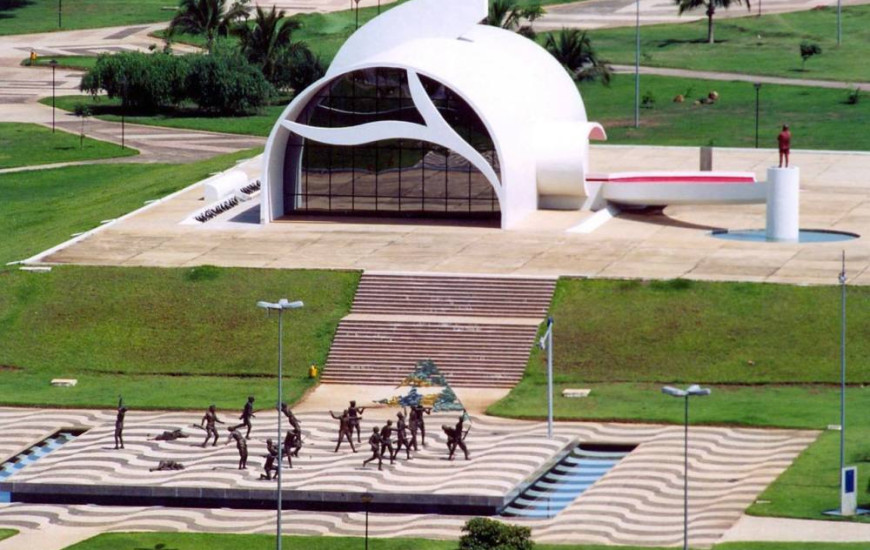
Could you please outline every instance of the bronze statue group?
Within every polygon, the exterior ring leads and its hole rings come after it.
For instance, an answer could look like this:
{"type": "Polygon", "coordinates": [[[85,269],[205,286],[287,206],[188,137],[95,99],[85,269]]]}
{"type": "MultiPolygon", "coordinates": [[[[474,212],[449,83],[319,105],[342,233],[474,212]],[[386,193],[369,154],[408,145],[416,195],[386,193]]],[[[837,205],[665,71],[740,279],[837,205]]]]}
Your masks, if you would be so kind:
{"type": "MultiPolygon", "coordinates": [[[[398,412],[395,426],[390,419],[381,427],[374,426],[368,440],[372,455],[363,462],[363,467],[376,460],[380,471],[386,456],[393,465],[402,449],[406,459],[411,460],[411,450],[418,451],[418,435],[421,446],[425,446],[425,416],[432,413],[432,407],[425,407],[419,404],[411,406],[407,420],[404,411],[398,412]]],[[[255,397],[249,396],[239,417],[241,423],[228,428],[227,444],[234,441],[239,455],[238,470],[247,469],[248,449],[247,442],[250,438],[252,427],[251,419],[256,417],[254,409],[255,397]]],[[[331,417],[339,421],[338,438],[334,452],[338,452],[343,442],[347,442],[353,452],[357,452],[352,439],[355,431],[357,443],[361,443],[361,420],[366,407],[358,407],[355,401],[350,401],[349,406],[339,416],[329,410],[331,417]]],[[[287,460],[289,469],[293,467],[292,458],[298,457],[303,443],[301,424],[286,403],[280,403],[280,413],[285,415],[290,424],[282,445],[283,455],[287,460]]],[[[448,460],[453,460],[457,448],[462,450],[466,459],[470,458],[465,442],[470,429],[464,425],[467,414],[464,410],[455,426],[441,425],[447,437],[448,460]]],[[[212,440],[212,446],[216,446],[219,438],[217,424],[225,424],[217,416],[215,405],[210,405],[199,423],[194,426],[205,431],[207,435],[201,445],[204,449],[212,440]]],[[[271,480],[280,467],[276,462],[280,451],[275,441],[267,438],[264,472],[259,479],[271,480]]],[[[114,435],[115,449],[124,449],[123,433],[125,416],[128,409],[120,398],[117,412],[114,435]]],[[[187,437],[179,428],[156,436],[155,440],[173,440],[187,437]]],[[[165,465],[162,460],[160,466],[151,470],[175,470],[184,468],[182,464],[171,461],[165,465]]]]}

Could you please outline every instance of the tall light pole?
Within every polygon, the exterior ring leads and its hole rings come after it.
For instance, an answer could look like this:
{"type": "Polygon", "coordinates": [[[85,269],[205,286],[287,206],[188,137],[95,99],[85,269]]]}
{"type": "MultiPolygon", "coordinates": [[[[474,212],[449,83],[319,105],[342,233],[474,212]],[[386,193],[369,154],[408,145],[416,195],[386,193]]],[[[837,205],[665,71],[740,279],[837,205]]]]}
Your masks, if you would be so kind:
{"type": "Polygon", "coordinates": [[[55,103],[56,99],[56,82],[55,75],[56,67],[59,63],[53,58],[49,63],[52,69],[52,132],[55,133],[56,115],[56,107],[55,103]]]}
{"type": "Polygon", "coordinates": [[[58,0],[58,28],[62,28],[62,0],[58,0]]]}
{"type": "Polygon", "coordinates": [[[636,31],[635,80],[635,101],[634,124],[635,128],[639,128],[639,106],[640,98],[639,75],[640,43],[640,0],[636,0],[636,31]]]}
{"type": "Polygon", "coordinates": [[[277,459],[278,463],[277,474],[277,503],[276,546],[277,550],[281,550],[282,546],[282,516],[282,471],[283,467],[282,460],[283,441],[281,421],[282,417],[281,406],[283,395],[282,379],[283,375],[283,310],[303,308],[304,303],[300,301],[291,302],[282,298],[276,303],[261,301],[257,302],[257,307],[278,312],[278,395],[277,406],[278,412],[277,435],[276,439],[278,451],[277,459]]]}
{"type": "Polygon", "coordinates": [[[759,118],[760,96],[760,91],[762,84],[758,82],[753,84],[756,92],[755,111],[755,148],[757,149],[759,145],[759,118]]]}
{"type": "Polygon", "coordinates": [[[354,0],[356,4],[355,24],[355,28],[358,29],[359,27],[359,6],[360,0],[354,0]]]}
{"type": "MultiPolygon", "coordinates": [[[[841,358],[841,385],[840,408],[840,471],[841,485],[843,477],[842,473],[845,467],[845,425],[846,421],[845,412],[846,384],[846,284],[845,261],[845,250],[842,253],[842,268],[839,276],[839,280],[841,287],[841,348],[840,352],[841,358]]],[[[841,494],[843,489],[841,486],[841,494]]]]}
{"type": "Polygon", "coordinates": [[[837,46],[839,47],[841,44],[842,31],[841,18],[841,7],[842,3],[841,0],[837,0],[837,46]]]}
{"type": "Polygon", "coordinates": [[[553,317],[548,317],[547,324],[547,330],[540,340],[539,344],[541,348],[547,351],[547,369],[548,391],[548,414],[547,435],[550,440],[553,436],[553,345],[553,317]]]}
{"type": "Polygon", "coordinates": [[[710,395],[711,391],[709,388],[701,388],[698,384],[693,384],[684,390],[668,386],[662,387],[662,393],[675,397],[683,398],[685,403],[684,416],[684,525],[683,550],[689,550],[688,535],[688,437],[689,415],[689,397],[694,396],[703,396],[710,395]]]}

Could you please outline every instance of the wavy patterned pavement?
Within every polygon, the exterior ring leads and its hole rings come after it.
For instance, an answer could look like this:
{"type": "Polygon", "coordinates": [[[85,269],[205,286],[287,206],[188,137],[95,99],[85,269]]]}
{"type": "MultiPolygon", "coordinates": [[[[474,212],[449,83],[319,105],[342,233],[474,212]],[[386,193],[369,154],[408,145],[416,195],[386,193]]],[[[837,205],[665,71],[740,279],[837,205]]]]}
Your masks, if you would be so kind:
{"type": "MultiPolygon", "coordinates": [[[[325,413],[301,413],[307,445],[285,479],[287,489],[336,490],[385,492],[414,490],[440,494],[504,495],[570,440],[639,444],[638,448],[556,517],[545,520],[512,520],[532,527],[535,539],[542,542],[674,545],[682,541],[682,431],[681,427],[606,423],[558,423],[554,440],[546,441],[543,423],[476,417],[467,440],[473,460],[447,463],[439,425],[452,419],[433,415],[427,424],[431,441],[426,449],[381,471],[359,467],[366,453],[332,452],[336,422],[325,413]]],[[[202,431],[185,428],[193,437],[175,442],[148,441],[157,433],[197,422],[199,413],[128,413],[125,451],[112,451],[113,412],[0,409],[0,453],[5,459],[61,427],[90,426],[89,432],[8,479],[12,482],[107,484],[255,488],[272,487],[268,482],[256,480],[263,440],[274,431],[275,414],[263,412],[256,419],[248,471],[235,470],[237,455],[233,445],[201,449],[202,431]],[[181,472],[148,472],[148,468],[165,459],[179,460],[189,467],[181,472]]],[[[719,539],[763,489],[817,436],[817,432],[726,428],[693,428],[690,433],[690,531],[693,545],[710,545],[719,539]]],[[[274,518],[264,511],[16,504],[0,506],[0,527],[47,530],[56,525],[121,530],[153,530],[225,532],[272,532],[274,518]]],[[[378,514],[370,517],[370,532],[375,536],[418,536],[434,538],[455,538],[466,518],[457,516],[378,514]]],[[[289,511],[284,515],[288,533],[305,534],[362,535],[363,514],[289,511]]],[[[229,422],[236,416],[228,412],[220,417],[229,422]]],[[[375,424],[364,421],[363,431],[375,424]]]]}

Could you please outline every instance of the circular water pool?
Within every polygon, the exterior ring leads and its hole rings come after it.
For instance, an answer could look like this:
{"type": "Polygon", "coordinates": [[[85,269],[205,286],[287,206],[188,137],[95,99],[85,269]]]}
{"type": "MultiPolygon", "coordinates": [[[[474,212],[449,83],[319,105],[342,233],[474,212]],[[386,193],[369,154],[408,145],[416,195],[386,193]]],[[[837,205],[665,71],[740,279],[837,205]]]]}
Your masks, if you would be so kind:
{"type": "MultiPolygon", "coordinates": [[[[800,229],[798,243],[823,243],[847,241],[857,239],[860,235],[853,233],[840,231],[826,230],[800,229]]],[[[746,230],[715,230],[710,234],[716,238],[733,241],[752,242],[787,242],[785,241],[775,241],[767,239],[766,230],[762,229],[750,229],[746,230]]]]}

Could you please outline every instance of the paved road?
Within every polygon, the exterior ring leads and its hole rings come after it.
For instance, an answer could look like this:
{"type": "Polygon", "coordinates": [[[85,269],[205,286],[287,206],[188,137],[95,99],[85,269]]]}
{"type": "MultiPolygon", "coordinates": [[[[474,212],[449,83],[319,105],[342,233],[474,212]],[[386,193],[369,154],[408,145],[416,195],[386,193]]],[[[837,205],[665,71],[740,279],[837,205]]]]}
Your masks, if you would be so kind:
{"type": "MultiPolygon", "coordinates": [[[[736,81],[771,84],[814,87],[837,89],[853,89],[857,87],[863,90],[870,90],[870,82],[847,82],[837,81],[787,78],[771,76],[751,75],[736,73],[691,70],[641,66],[640,73],[642,74],[725,81],[736,81]]],[[[635,67],[626,65],[612,65],[614,71],[618,73],[634,73],[635,67]]]]}
{"type": "MultiPolygon", "coordinates": [[[[21,67],[20,62],[33,50],[43,57],[58,55],[91,55],[107,52],[146,50],[153,44],[160,43],[148,35],[164,25],[159,24],[42,34],[0,37],[0,122],[26,122],[52,126],[52,108],[38,103],[39,98],[52,96],[53,83],[56,95],[78,94],[81,72],[56,68],[54,78],[49,67],[21,67]]],[[[260,137],[126,124],[124,140],[125,145],[140,151],[139,156],[110,160],[89,162],[167,162],[182,163],[198,161],[218,155],[264,145],[265,139],[260,137]]],[[[85,132],[87,136],[117,144],[121,143],[121,124],[91,118],[87,121],[85,132]]],[[[59,110],[55,112],[57,129],[78,135],[81,129],[81,120],[65,111],[59,110]]]]}
{"type": "MultiPolygon", "coordinates": [[[[640,10],[640,25],[647,25],[696,21],[705,17],[703,8],[679,15],[673,0],[588,0],[588,1],[547,7],[547,14],[533,24],[538,31],[557,30],[563,27],[589,29],[631,26],[636,24],[638,3],[640,10]]],[[[817,6],[836,6],[838,0],[761,0],[751,2],[752,10],[747,10],[745,6],[735,6],[731,9],[716,11],[716,19],[741,17],[758,14],[759,6],[763,14],[780,13],[809,10],[817,6]]],[[[842,5],[851,5],[866,4],[869,0],[842,0],[842,5]]]]}

